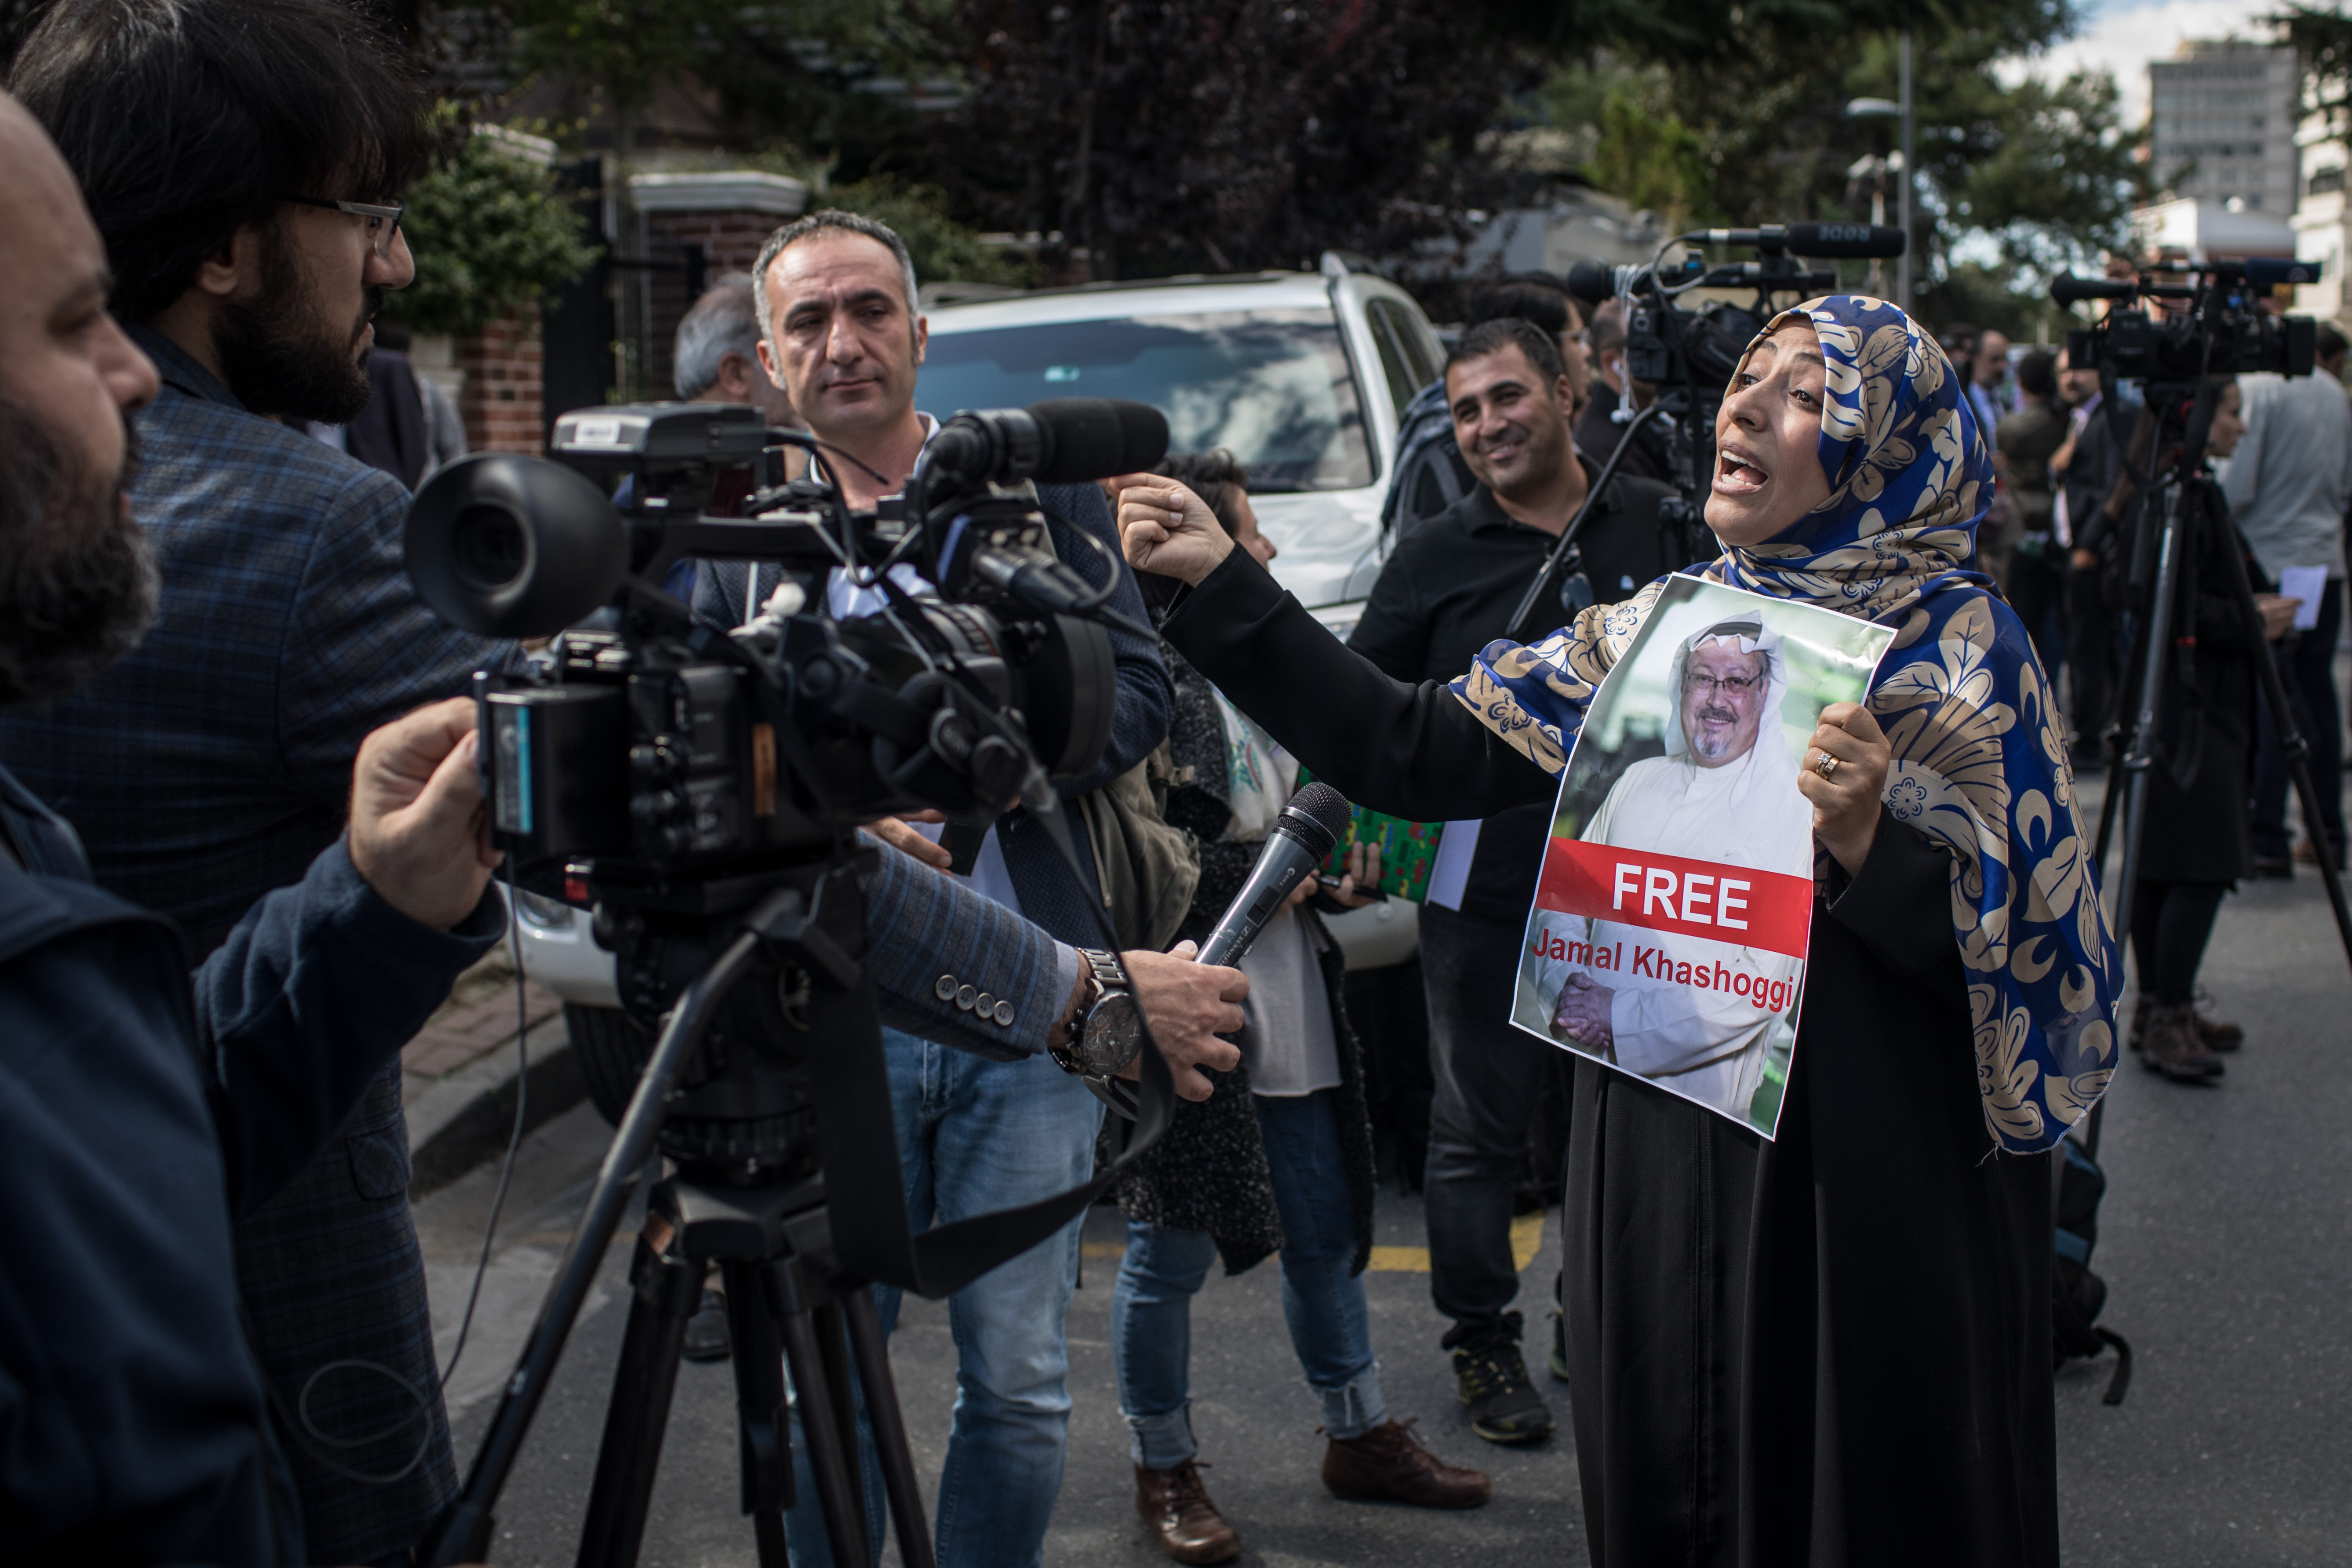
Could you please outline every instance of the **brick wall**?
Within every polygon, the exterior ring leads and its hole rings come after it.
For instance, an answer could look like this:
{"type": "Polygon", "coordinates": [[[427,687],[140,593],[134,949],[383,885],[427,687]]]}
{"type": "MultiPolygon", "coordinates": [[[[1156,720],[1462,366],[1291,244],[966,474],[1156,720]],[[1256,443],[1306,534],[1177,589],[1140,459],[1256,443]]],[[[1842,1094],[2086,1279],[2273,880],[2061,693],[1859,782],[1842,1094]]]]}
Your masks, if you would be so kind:
{"type": "Polygon", "coordinates": [[[529,320],[505,319],[489,323],[481,333],[456,339],[456,361],[465,378],[458,403],[470,450],[541,453],[544,446],[540,323],[535,313],[529,320]]]}
{"type": "MultiPolygon", "coordinates": [[[[682,264],[688,245],[698,245],[703,251],[705,286],[730,271],[749,270],[769,236],[788,218],[771,214],[747,211],[662,210],[645,213],[648,260],[682,264]]],[[[692,300],[687,294],[687,275],[682,269],[653,270],[647,276],[650,296],[645,381],[651,396],[674,396],[673,357],[677,325],[692,300]]]]}

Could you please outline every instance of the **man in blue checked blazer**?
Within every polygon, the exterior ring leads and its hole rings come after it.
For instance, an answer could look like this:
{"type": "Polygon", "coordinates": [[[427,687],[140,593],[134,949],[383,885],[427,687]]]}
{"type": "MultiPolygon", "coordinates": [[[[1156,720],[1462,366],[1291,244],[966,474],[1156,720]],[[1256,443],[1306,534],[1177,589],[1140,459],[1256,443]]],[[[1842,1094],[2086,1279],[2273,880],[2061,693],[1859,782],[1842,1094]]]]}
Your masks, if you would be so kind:
{"type": "MultiPolygon", "coordinates": [[[[50,12],[11,67],[10,85],[66,153],[108,248],[117,312],[162,374],[161,395],[132,420],[141,458],[129,495],[161,568],[161,613],[141,646],[72,699],[0,718],[0,762],[78,826],[100,886],[179,922],[194,963],[211,953],[268,890],[295,883],[343,828],[354,756],[367,733],[422,703],[466,692],[472,671],[504,660],[508,647],[454,630],[417,600],[404,573],[402,541],[408,496],[398,482],[276,420],[347,421],[363,406],[374,308],[415,275],[395,204],[430,154],[417,89],[369,30],[329,0],[128,0],[102,5],[68,0],[50,12]]],[[[313,1432],[280,1416],[316,1562],[400,1563],[455,1485],[421,1262],[407,1202],[408,1157],[397,1060],[377,1073],[338,1136],[271,1202],[239,1216],[235,1236],[245,1307],[280,1412],[307,1411],[313,1432]]]]}

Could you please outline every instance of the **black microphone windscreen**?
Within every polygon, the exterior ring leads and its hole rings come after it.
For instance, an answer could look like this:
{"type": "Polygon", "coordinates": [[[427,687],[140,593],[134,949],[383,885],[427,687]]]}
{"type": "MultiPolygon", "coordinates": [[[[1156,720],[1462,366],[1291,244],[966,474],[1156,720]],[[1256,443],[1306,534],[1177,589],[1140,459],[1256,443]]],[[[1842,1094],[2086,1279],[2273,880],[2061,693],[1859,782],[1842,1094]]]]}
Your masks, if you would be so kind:
{"type": "Polygon", "coordinates": [[[1567,287],[1570,293],[1587,304],[1598,306],[1612,297],[1615,290],[1615,268],[1604,261],[1589,258],[1575,262],[1567,275],[1567,287]]]}
{"type": "Polygon", "coordinates": [[[2247,285],[2257,288],[2268,288],[2282,285],[2305,285],[2318,282],[2323,271],[2321,261],[2280,258],[2247,258],[2243,263],[2243,277],[2247,285]]]}
{"type": "Polygon", "coordinates": [[[1322,837],[1318,846],[1318,859],[1325,858],[1349,830],[1352,820],[1352,808],[1339,792],[1320,781],[1309,781],[1294,795],[1283,816],[1303,819],[1298,826],[1319,829],[1322,837]]]}
{"type": "Polygon", "coordinates": [[[1121,399],[1074,398],[1040,401],[1027,410],[1046,436],[1050,453],[1033,477],[1040,483],[1073,483],[1146,471],[1157,466],[1166,455],[1169,432],[1165,416],[1150,405],[1121,399]]]}
{"type": "Polygon", "coordinates": [[[1808,222],[1788,225],[1786,232],[1786,248],[1802,257],[1835,258],[1882,258],[1900,257],[1906,249],[1906,237],[1902,228],[1886,226],[1808,222]]]}
{"type": "Polygon", "coordinates": [[[2137,296],[2137,279],[2118,279],[2081,278],[2069,274],[2060,274],[2051,279],[2050,292],[2054,302],[2064,305],[2095,299],[2129,300],[2137,296]]]}

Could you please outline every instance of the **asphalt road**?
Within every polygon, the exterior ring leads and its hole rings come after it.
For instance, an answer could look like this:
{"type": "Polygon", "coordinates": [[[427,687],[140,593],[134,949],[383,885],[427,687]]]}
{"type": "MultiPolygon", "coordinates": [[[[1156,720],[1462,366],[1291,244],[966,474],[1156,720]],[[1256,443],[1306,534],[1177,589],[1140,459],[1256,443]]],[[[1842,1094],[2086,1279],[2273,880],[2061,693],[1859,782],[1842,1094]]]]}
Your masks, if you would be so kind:
{"type": "MultiPolygon", "coordinates": [[[[2352,1562],[2352,1375],[2342,1314],[2352,1277],[2352,982],[2315,877],[2251,885],[2226,902],[2203,977],[2221,1014],[2244,1023],[2251,1039],[2218,1088],[2181,1088],[2126,1066],[2110,1093],[2103,1152],[2111,1182],[2095,1265],[2112,1289],[2104,1321],[2130,1339],[2138,1359],[2128,1398],[2119,1409],[2101,1405],[2109,1361],[2062,1370],[2057,1387],[2065,1560],[2084,1567],[2329,1564],[2352,1562]]],[[[1213,1493],[1245,1539],[1245,1563],[1585,1563],[1566,1433],[1535,1450],[1496,1450],[1469,1434],[1454,1398],[1423,1275],[1399,1267],[1367,1276],[1388,1398],[1450,1460],[1482,1465],[1496,1478],[1496,1501],[1471,1514],[1339,1504],[1320,1489],[1316,1416],[1280,1324],[1278,1269],[1271,1262],[1239,1279],[1214,1278],[1195,1304],[1195,1419],[1213,1493]]],[[[470,1343],[450,1388],[461,1460],[470,1454],[533,1314],[604,1143],[605,1130],[583,1106],[527,1141],[470,1343]]],[[[1119,1227],[1110,1210],[1090,1216],[1086,1277],[1070,1320],[1075,1409],[1067,1471],[1045,1562],[1072,1567],[1163,1563],[1140,1535],[1109,1363],[1107,1311],[1119,1227]]],[[[623,1247],[614,1249],[500,1510],[499,1564],[558,1564],[572,1558],[622,1323],[623,1247]]],[[[754,1562],[749,1531],[737,1510],[731,1382],[726,1367],[685,1367],[643,1557],[646,1564],[732,1566],[754,1562]]],[[[893,1352],[927,1497],[934,1495],[952,1395],[953,1354],[943,1305],[909,1302],[893,1352]]],[[[485,1169],[422,1202],[418,1215],[445,1357],[469,1285],[496,1172],[485,1169]]],[[[1419,1203],[1390,1193],[1381,1197],[1379,1239],[1406,1266],[1422,1241],[1419,1203]]],[[[1549,1215],[1520,1300],[1540,1322],[1557,1257],[1549,1215]]]]}

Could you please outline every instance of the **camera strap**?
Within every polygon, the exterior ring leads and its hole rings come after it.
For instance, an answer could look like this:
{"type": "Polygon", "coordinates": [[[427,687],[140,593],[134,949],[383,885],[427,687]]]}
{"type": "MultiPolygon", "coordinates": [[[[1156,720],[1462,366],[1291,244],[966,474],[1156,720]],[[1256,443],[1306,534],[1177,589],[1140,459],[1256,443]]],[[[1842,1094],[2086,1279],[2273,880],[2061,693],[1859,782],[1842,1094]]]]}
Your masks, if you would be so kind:
{"type": "MultiPolygon", "coordinates": [[[[987,1271],[1050,1238],[1084,1213],[1168,1128],[1174,1108],[1173,1079],[1145,1020],[1146,1050],[1139,1056],[1138,1114],[1124,1152],[1088,1180],[1047,1198],[910,1233],[883,1042],[871,978],[861,967],[854,986],[846,991],[820,991],[834,1016],[812,1019],[812,1036],[832,1045],[808,1055],[812,1102],[822,1134],[822,1155],[834,1249],[843,1272],[935,1300],[946,1298],[987,1271]]],[[[1034,813],[1076,875],[1078,858],[1060,811],[1034,813]]],[[[1097,913],[1106,947],[1117,945],[1107,921],[1097,913]]],[[[827,898],[843,896],[838,882],[827,889],[827,898]]]]}

